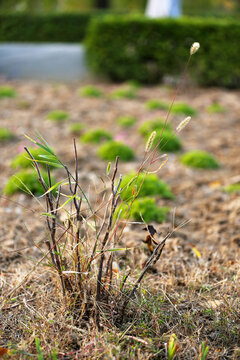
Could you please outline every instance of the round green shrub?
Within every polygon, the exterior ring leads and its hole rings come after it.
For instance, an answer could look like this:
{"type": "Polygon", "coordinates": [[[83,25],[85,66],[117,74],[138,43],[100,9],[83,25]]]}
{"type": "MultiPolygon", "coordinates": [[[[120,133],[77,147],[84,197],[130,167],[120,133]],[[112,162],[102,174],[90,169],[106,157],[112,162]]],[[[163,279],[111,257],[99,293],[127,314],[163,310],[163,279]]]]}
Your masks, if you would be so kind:
{"type": "Polygon", "coordinates": [[[130,161],[135,158],[134,157],[134,151],[128,146],[120,142],[114,141],[110,141],[100,146],[98,151],[98,155],[104,160],[110,161],[114,161],[115,160],[117,156],[119,156],[119,160],[124,161],[130,161]]]}
{"type": "MultiPolygon", "coordinates": [[[[7,195],[11,195],[17,192],[33,193],[35,195],[41,195],[45,192],[44,191],[39,181],[37,172],[35,170],[31,170],[27,169],[29,170],[23,170],[10,177],[10,178],[7,183],[3,190],[3,193],[7,195]]],[[[47,173],[41,172],[42,176],[47,186],[48,188],[49,186],[48,176],[47,173]]],[[[52,177],[51,182],[52,180],[52,185],[57,181],[52,177]]]]}
{"type": "Polygon", "coordinates": [[[112,134],[107,131],[103,129],[99,128],[100,129],[93,129],[88,131],[81,136],[81,140],[85,143],[94,143],[98,144],[104,141],[112,140],[112,134]]]}
{"type": "Polygon", "coordinates": [[[157,144],[161,136],[161,140],[158,146],[158,148],[160,151],[169,152],[174,152],[178,151],[182,149],[182,144],[180,138],[170,130],[165,130],[164,128],[163,134],[161,130],[158,130],[157,129],[155,138],[153,142],[152,148],[154,148],[157,144]]]}
{"type": "Polygon", "coordinates": [[[189,116],[195,116],[197,113],[196,109],[195,109],[187,104],[185,103],[177,103],[173,105],[172,112],[173,114],[177,114],[189,116]]]}
{"type": "MultiPolygon", "coordinates": [[[[56,159],[51,157],[51,156],[48,152],[41,148],[28,148],[30,152],[34,158],[39,164],[49,161],[50,168],[52,168],[59,167],[59,163],[56,159]],[[48,159],[46,158],[44,157],[48,157],[48,159]]],[[[18,155],[12,160],[11,165],[14,168],[30,168],[34,165],[32,160],[26,151],[24,151],[18,155]]]]}
{"type": "Polygon", "coordinates": [[[231,194],[236,193],[240,193],[240,184],[238,183],[234,184],[232,184],[224,187],[223,190],[223,191],[228,193],[231,194]]]}
{"type": "Polygon", "coordinates": [[[0,128],[0,142],[4,142],[12,139],[13,137],[14,139],[14,134],[9,130],[5,128],[0,128]]]}
{"type": "Polygon", "coordinates": [[[217,102],[213,102],[208,108],[207,106],[207,112],[211,114],[218,113],[223,113],[225,112],[225,108],[217,102]]]}
{"type": "Polygon", "coordinates": [[[131,86],[130,84],[130,86],[126,86],[119,88],[112,92],[112,97],[118,99],[124,98],[131,99],[135,99],[137,95],[137,88],[135,86],[131,86]]]}
{"type": "Polygon", "coordinates": [[[166,215],[169,211],[169,207],[157,207],[155,199],[147,197],[136,199],[135,200],[130,209],[127,204],[123,204],[119,206],[120,207],[116,210],[115,219],[119,215],[120,210],[121,212],[120,217],[126,215],[125,217],[130,214],[130,218],[131,218],[137,221],[141,221],[143,220],[148,224],[154,221],[160,223],[161,223],[166,220],[166,215]]]}
{"type": "Polygon", "coordinates": [[[69,130],[72,134],[76,135],[80,135],[84,127],[84,125],[80,123],[74,123],[69,126],[69,130]]]}
{"type": "Polygon", "coordinates": [[[86,86],[80,89],[80,95],[81,95],[85,97],[101,97],[103,95],[102,91],[97,88],[97,87],[91,85],[87,85],[89,86],[86,86]]]}
{"type": "Polygon", "coordinates": [[[169,106],[169,104],[165,102],[155,99],[150,99],[152,100],[148,100],[145,105],[146,105],[146,108],[150,110],[168,110],[169,106]]]}
{"type": "Polygon", "coordinates": [[[132,171],[131,173],[125,175],[122,179],[121,188],[123,189],[121,193],[121,199],[128,201],[133,197],[133,187],[135,190],[134,197],[137,193],[140,188],[138,196],[139,197],[153,196],[157,195],[163,198],[168,199],[173,199],[174,197],[169,186],[165,182],[160,180],[156,174],[146,174],[141,172],[138,175],[132,171]]]}
{"type": "Polygon", "coordinates": [[[61,110],[54,110],[56,111],[51,111],[53,112],[48,113],[47,118],[48,119],[52,121],[60,122],[64,122],[64,121],[68,120],[69,116],[70,115],[66,112],[61,110]]]}
{"type": "Polygon", "coordinates": [[[210,154],[204,151],[195,150],[186,153],[182,155],[180,159],[183,164],[190,167],[204,169],[218,169],[220,166],[216,159],[210,154]]]}
{"type": "Polygon", "coordinates": [[[146,136],[148,137],[151,133],[152,131],[156,130],[162,130],[163,126],[164,128],[164,130],[172,130],[172,128],[171,124],[167,122],[164,127],[164,124],[165,120],[160,118],[155,118],[157,119],[145,121],[141,126],[140,125],[139,131],[141,135],[146,136]]]}
{"type": "Polygon", "coordinates": [[[16,96],[16,92],[14,88],[10,86],[1,86],[0,89],[0,98],[12,98],[16,96]]]}
{"type": "Polygon", "coordinates": [[[128,128],[132,126],[136,123],[137,119],[135,117],[129,116],[121,116],[123,117],[119,117],[117,120],[118,125],[119,125],[125,128],[128,128]]]}

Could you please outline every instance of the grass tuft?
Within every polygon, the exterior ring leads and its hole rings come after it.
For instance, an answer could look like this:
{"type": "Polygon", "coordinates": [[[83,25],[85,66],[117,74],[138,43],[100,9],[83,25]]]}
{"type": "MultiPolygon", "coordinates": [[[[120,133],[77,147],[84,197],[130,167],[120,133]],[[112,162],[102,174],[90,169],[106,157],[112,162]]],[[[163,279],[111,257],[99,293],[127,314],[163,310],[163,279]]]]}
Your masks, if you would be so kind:
{"type": "Polygon", "coordinates": [[[150,133],[155,130],[155,131],[160,130],[164,127],[164,130],[164,131],[167,130],[171,131],[172,129],[172,128],[171,124],[167,123],[164,125],[165,121],[165,120],[160,118],[156,118],[156,119],[146,121],[140,126],[139,131],[141,135],[145,136],[149,136],[150,133]]]}
{"type": "Polygon", "coordinates": [[[181,156],[181,161],[184,165],[195,168],[204,169],[217,169],[221,166],[220,165],[213,155],[210,154],[205,151],[193,150],[195,151],[192,151],[188,152],[181,156]]]}
{"type": "Polygon", "coordinates": [[[197,113],[196,109],[195,109],[187,104],[185,103],[177,103],[173,105],[172,112],[174,114],[184,115],[189,116],[195,116],[197,113]]]}
{"type": "Polygon", "coordinates": [[[148,110],[168,110],[169,106],[170,105],[166,102],[155,99],[150,99],[152,100],[148,100],[145,105],[148,110]]]}
{"type": "Polygon", "coordinates": [[[226,111],[224,107],[217,102],[213,102],[210,106],[207,107],[207,112],[211,114],[218,113],[225,113],[226,111]]]}
{"type": "Polygon", "coordinates": [[[85,126],[81,123],[74,123],[70,125],[69,126],[69,130],[72,134],[76,135],[80,135],[81,134],[84,127],[85,126]]]}
{"type": "MultiPolygon", "coordinates": [[[[34,158],[37,162],[45,164],[46,162],[49,163],[51,169],[52,168],[60,166],[58,162],[55,158],[50,156],[48,152],[41,148],[29,148],[29,150],[34,158]]],[[[33,162],[29,155],[24,151],[18,155],[12,160],[11,164],[12,168],[24,168],[22,169],[30,168],[33,166],[33,162]]]]}
{"type": "Polygon", "coordinates": [[[132,205],[130,210],[128,206],[129,205],[122,203],[124,204],[120,205],[116,212],[116,217],[119,216],[120,210],[121,212],[120,217],[127,214],[129,209],[130,215],[129,213],[131,219],[133,219],[137,221],[144,221],[149,224],[150,223],[154,221],[158,223],[160,223],[164,222],[166,218],[166,214],[170,211],[168,207],[158,207],[156,203],[155,199],[147,197],[141,197],[143,198],[135,199],[135,200],[132,205]]]}
{"type": "Polygon", "coordinates": [[[112,97],[116,99],[120,99],[124,98],[129,99],[135,99],[137,96],[137,87],[135,86],[130,85],[126,85],[124,86],[119,88],[112,92],[112,97]]]}
{"type": "Polygon", "coordinates": [[[236,184],[232,184],[224,187],[223,190],[223,191],[228,193],[231,194],[236,193],[240,193],[240,184],[238,183],[234,183],[236,184]]]}
{"type": "Polygon", "coordinates": [[[3,98],[13,98],[17,96],[16,92],[14,88],[10,86],[1,86],[0,89],[0,99],[3,98]]]}
{"type": "Polygon", "coordinates": [[[9,130],[6,128],[0,128],[0,142],[4,142],[10,140],[14,138],[14,134],[9,130]]]}
{"type": "Polygon", "coordinates": [[[49,113],[48,112],[47,119],[49,120],[59,122],[63,122],[69,119],[69,114],[67,112],[60,110],[57,110],[53,111],[49,113]]]}
{"type": "Polygon", "coordinates": [[[134,159],[134,152],[129,146],[117,141],[109,141],[101,146],[98,151],[98,156],[104,160],[110,161],[114,161],[118,155],[120,161],[130,161],[134,159]]]}
{"type": "Polygon", "coordinates": [[[92,85],[88,85],[84,87],[79,90],[80,95],[86,97],[97,97],[97,98],[102,96],[103,94],[101,90],[96,87],[92,85]]]}
{"type": "Polygon", "coordinates": [[[94,143],[98,144],[102,142],[112,140],[112,134],[107,131],[103,129],[99,128],[100,129],[93,129],[86,132],[81,136],[81,140],[85,143],[94,143]]]}
{"type": "Polygon", "coordinates": [[[137,173],[132,172],[123,176],[121,187],[122,187],[121,198],[126,201],[129,201],[133,196],[133,189],[135,189],[135,196],[139,190],[138,198],[139,197],[154,196],[158,195],[160,197],[167,199],[173,199],[174,197],[171,191],[169,186],[164,181],[160,180],[156,174],[151,174],[139,173],[137,176],[137,173]]]}
{"type": "Polygon", "coordinates": [[[171,131],[167,130],[164,130],[162,134],[162,131],[157,129],[156,134],[153,144],[153,148],[154,147],[156,146],[158,142],[160,137],[161,137],[161,140],[158,146],[158,148],[160,151],[167,152],[176,152],[182,149],[182,144],[180,138],[175,134],[171,131]]]}
{"type": "MultiPolygon", "coordinates": [[[[7,195],[13,195],[14,193],[21,192],[27,193],[30,195],[31,193],[37,196],[43,194],[44,192],[42,187],[39,181],[37,172],[34,170],[26,169],[28,170],[22,170],[11,176],[3,190],[3,193],[7,195]]],[[[47,173],[43,172],[42,172],[42,176],[48,187],[49,185],[48,177],[47,173]]],[[[52,183],[56,182],[54,178],[52,176],[52,183]]]]}
{"type": "Polygon", "coordinates": [[[117,119],[117,124],[124,128],[128,128],[133,126],[136,122],[138,120],[134,117],[130,116],[122,116],[117,119]]]}

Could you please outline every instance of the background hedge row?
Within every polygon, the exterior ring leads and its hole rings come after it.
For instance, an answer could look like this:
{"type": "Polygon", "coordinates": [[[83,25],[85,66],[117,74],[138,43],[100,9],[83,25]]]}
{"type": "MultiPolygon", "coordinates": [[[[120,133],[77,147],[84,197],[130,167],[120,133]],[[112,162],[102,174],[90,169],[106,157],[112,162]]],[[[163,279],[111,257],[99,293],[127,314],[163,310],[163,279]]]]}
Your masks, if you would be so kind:
{"type": "Polygon", "coordinates": [[[240,24],[231,20],[201,19],[191,18],[152,20],[141,17],[117,17],[109,16],[102,19],[96,19],[91,22],[87,34],[87,56],[89,65],[95,73],[106,76],[115,81],[125,81],[130,79],[145,83],[155,83],[161,81],[164,75],[178,75],[182,71],[188,57],[190,45],[195,41],[199,41],[201,45],[200,51],[192,60],[189,71],[198,84],[206,86],[213,85],[234,88],[240,87],[240,68],[239,64],[240,54],[239,40],[240,36],[240,24]]]}
{"type": "Polygon", "coordinates": [[[93,11],[86,13],[81,13],[71,14],[67,13],[59,14],[46,14],[42,15],[24,14],[0,14],[0,41],[7,42],[81,42],[85,37],[88,24],[91,18],[101,16],[103,12],[97,11],[93,11]]]}

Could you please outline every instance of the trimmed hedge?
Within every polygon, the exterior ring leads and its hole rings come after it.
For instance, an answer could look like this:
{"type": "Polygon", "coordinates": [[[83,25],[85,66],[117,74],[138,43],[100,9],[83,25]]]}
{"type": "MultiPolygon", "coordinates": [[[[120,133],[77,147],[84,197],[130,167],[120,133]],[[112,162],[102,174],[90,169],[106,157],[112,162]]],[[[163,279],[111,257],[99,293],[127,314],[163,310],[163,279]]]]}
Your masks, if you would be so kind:
{"type": "Polygon", "coordinates": [[[107,16],[103,18],[92,20],[88,29],[86,42],[88,63],[95,73],[106,76],[115,81],[125,81],[130,79],[145,83],[155,83],[161,81],[164,75],[177,75],[181,74],[188,58],[190,46],[196,41],[200,42],[201,47],[198,53],[192,57],[189,71],[192,76],[200,85],[211,86],[222,86],[232,88],[240,87],[240,69],[239,65],[240,51],[239,43],[240,33],[240,24],[232,20],[202,19],[192,18],[170,19],[148,19],[141,16],[107,16]]]}
{"type": "Polygon", "coordinates": [[[0,41],[7,42],[15,41],[16,42],[76,42],[78,43],[84,39],[86,35],[88,24],[92,17],[102,16],[102,11],[92,11],[87,13],[74,13],[52,14],[46,14],[36,15],[23,13],[21,14],[0,14],[0,41]]]}

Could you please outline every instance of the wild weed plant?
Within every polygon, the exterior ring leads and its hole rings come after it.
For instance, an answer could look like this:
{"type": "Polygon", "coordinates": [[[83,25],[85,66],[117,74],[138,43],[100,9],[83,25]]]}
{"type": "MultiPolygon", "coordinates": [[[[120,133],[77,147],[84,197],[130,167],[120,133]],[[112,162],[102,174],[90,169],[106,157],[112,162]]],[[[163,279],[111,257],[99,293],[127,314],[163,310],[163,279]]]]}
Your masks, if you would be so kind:
{"type": "MultiPolygon", "coordinates": [[[[34,155],[33,149],[25,147],[28,159],[35,167],[38,180],[43,192],[46,205],[45,211],[41,215],[45,217],[48,234],[45,241],[47,251],[43,257],[48,266],[57,274],[62,291],[63,303],[68,313],[72,314],[75,323],[78,327],[91,326],[93,320],[99,330],[107,323],[122,328],[129,308],[134,300],[140,285],[149,268],[155,265],[162,255],[166,242],[178,228],[174,229],[155,241],[155,247],[136,280],[130,279],[130,273],[125,269],[120,273],[119,269],[114,270],[114,263],[117,252],[128,251],[127,247],[122,247],[120,241],[125,227],[128,222],[131,211],[137,214],[135,218],[145,224],[151,238],[153,237],[148,222],[148,217],[138,211],[141,200],[145,203],[147,210],[155,204],[154,200],[147,200],[138,196],[145,191],[149,194],[144,188],[149,176],[156,181],[156,175],[166,163],[168,158],[166,154],[160,156],[157,151],[162,140],[164,132],[176,98],[178,94],[192,55],[198,50],[200,44],[194,43],[190,51],[190,55],[161,130],[155,143],[156,130],[151,133],[146,144],[144,155],[135,176],[125,183],[121,174],[118,175],[119,162],[122,156],[122,150],[119,144],[111,141],[102,145],[106,149],[99,151],[103,158],[114,162],[113,166],[109,163],[105,172],[110,184],[110,193],[104,185],[100,202],[94,207],[86,192],[81,185],[79,177],[79,162],[76,141],[73,141],[75,167],[72,172],[68,166],[61,161],[43,137],[38,136],[36,140],[29,138],[37,147],[45,152],[41,159],[34,155]],[[51,171],[51,164],[57,164],[65,173],[64,179],[57,182],[52,180],[51,171]],[[126,205],[127,209],[116,215],[117,209],[122,201],[126,205]],[[46,175],[40,165],[42,161],[46,166],[46,175]],[[103,209],[104,215],[100,216],[103,209]],[[112,154],[108,158],[107,154],[112,154]],[[123,195],[125,200],[121,200],[123,195]]],[[[168,359],[173,359],[177,350],[176,340],[173,334],[168,345],[168,359]]],[[[190,120],[185,118],[178,127],[177,132],[181,131],[190,120]]],[[[39,358],[43,357],[39,340],[35,340],[39,358]]],[[[166,197],[172,197],[170,190],[165,186],[166,197]]],[[[12,297],[16,289],[16,287],[7,294],[6,298],[12,297]]],[[[132,159],[134,154],[131,149],[128,156],[128,160],[132,159]]],[[[157,214],[159,220],[163,219],[164,214],[162,212],[157,214]]]]}

